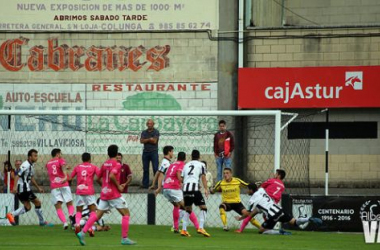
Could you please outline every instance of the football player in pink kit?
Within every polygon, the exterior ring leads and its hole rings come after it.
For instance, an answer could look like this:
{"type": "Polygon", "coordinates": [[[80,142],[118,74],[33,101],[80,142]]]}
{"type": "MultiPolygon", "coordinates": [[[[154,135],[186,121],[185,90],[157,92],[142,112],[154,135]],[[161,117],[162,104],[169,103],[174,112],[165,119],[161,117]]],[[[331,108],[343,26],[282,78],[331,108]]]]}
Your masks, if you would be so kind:
{"type": "Polygon", "coordinates": [[[282,180],[284,179],[286,175],[285,171],[281,169],[277,169],[274,178],[269,179],[265,182],[260,185],[260,187],[265,189],[266,193],[274,200],[277,205],[281,199],[283,191],[286,189],[282,180]]]}
{"type": "MultiPolygon", "coordinates": [[[[182,188],[182,179],[181,175],[183,168],[185,164],[186,156],[186,152],[179,152],[177,157],[177,161],[173,163],[168,167],[164,181],[163,183],[162,180],[163,176],[159,176],[158,187],[155,193],[156,196],[160,193],[163,185],[163,194],[167,200],[173,204],[173,219],[174,233],[179,233],[179,227],[180,209],[184,210],[184,204],[182,188]]],[[[190,219],[193,223],[198,230],[199,224],[196,216],[193,212],[190,216],[190,219]]]]}
{"type": "Polygon", "coordinates": [[[77,236],[81,245],[85,245],[84,237],[86,232],[92,227],[94,223],[102,217],[105,212],[110,209],[114,207],[117,209],[122,216],[122,220],[121,224],[122,230],[122,236],[121,245],[132,245],[137,244],[128,238],[130,214],[127,203],[120,193],[123,191],[126,184],[125,183],[120,185],[119,182],[121,170],[121,165],[116,159],[118,151],[118,145],[110,145],[108,148],[108,154],[109,158],[102,166],[99,173],[99,178],[102,178],[102,187],[100,196],[100,200],[97,212],[92,212],[89,219],[83,228],[82,231],[77,234],[77,236]]]}
{"type": "MultiPolygon", "coordinates": [[[[277,169],[275,174],[274,177],[269,179],[260,185],[260,187],[264,189],[269,196],[273,199],[276,204],[278,204],[281,199],[283,191],[286,189],[282,180],[284,179],[286,175],[285,171],[281,169],[277,169]]],[[[237,233],[242,233],[245,228],[249,222],[252,218],[253,217],[248,216],[248,217],[244,219],[241,225],[240,229],[236,230],[237,233]]]]}
{"type": "Polygon", "coordinates": [[[99,176],[99,168],[91,163],[91,154],[87,153],[82,153],[82,164],[77,165],[73,170],[69,178],[69,182],[77,175],[76,203],[75,229],[75,232],[78,233],[80,232],[80,222],[82,215],[83,207],[87,206],[90,212],[96,212],[96,201],[94,188],[93,183],[95,175],[99,176]]]}
{"type": "Polygon", "coordinates": [[[66,161],[62,158],[62,154],[60,149],[54,148],[51,153],[52,159],[47,162],[46,167],[49,177],[52,197],[52,201],[56,209],[57,214],[62,223],[65,230],[68,228],[68,224],[66,220],[65,216],[62,210],[62,203],[65,202],[69,213],[70,220],[73,221],[74,211],[72,200],[73,200],[70,187],[68,181],[68,176],[66,172],[69,168],[66,164],[66,161]]]}

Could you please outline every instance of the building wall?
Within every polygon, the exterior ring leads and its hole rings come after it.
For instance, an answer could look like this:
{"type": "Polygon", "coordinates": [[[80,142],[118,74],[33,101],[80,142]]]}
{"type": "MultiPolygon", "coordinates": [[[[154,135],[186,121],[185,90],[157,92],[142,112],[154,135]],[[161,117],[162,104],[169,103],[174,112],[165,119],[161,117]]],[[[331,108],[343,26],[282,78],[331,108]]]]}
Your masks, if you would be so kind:
{"type": "MultiPolygon", "coordinates": [[[[379,32],[379,28],[347,28],[333,29],[319,29],[251,30],[248,35],[252,38],[247,45],[247,67],[296,67],[319,66],[340,66],[379,65],[380,53],[379,49],[380,37],[370,36],[379,32]],[[304,37],[309,35],[320,36],[312,38],[304,37]]],[[[368,140],[336,139],[330,141],[330,182],[332,186],[341,187],[361,187],[378,186],[380,178],[380,139],[374,139],[368,140]]],[[[312,186],[320,186],[324,183],[325,155],[325,144],[324,140],[310,140],[310,178],[312,186]]],[[[379,109],[331,109],[330,114],[330,121],[375,121],[380,122],[379,109]]],[[[325,121],[324,115],[316,115],[313,121],[325,121]]]]}
{"type": "Polygon", "coordinates": [[[317,1],[309,0],[285,0],[283,5],[287,8],[284,12],[284,24],[292,26],[315,25],[360,25],[380,23],[380,6],[377,0],[321,0],[317,1]],[[305,17],[303,19],[299,16],[305,17]]]}
{"type": "MultiPolygon", "coordinates": [[[[72,109],[104,110],[105,115],[111,110],[216,110],[218,103],[218,73],[217,69],[218,53],[218,43],[210,40],[205,32],[177,33],[126,33],[122,34],[82,33],[0,33],[0,85],[0,108],[5,109],[59,110],[72,109]]],[[[40,159],[37,165],[37,176],[46,178],[43,167],[46,162],[53,147],[60,147],[71,166],[80,162],[80,156],[86,149],[94,155],[94,163],[99,165],[105,160],[106,147],[112,143],[119,144],[122,153],[128,155],[124,160],[131,165],[135,182],[141,181],[142,171],[141,157],[142,147],[139,140],[140,132],[146,128],[145,121],[148,117],[104,117],[76,118],[50,117],[43,119],[53,119],[46,123],[39,118],[12,117],[10,132],[8,128],[8,117],[0,116],[0,133],[5,141],[1,142],[1,156],[4,161],[10,149],[12,162],[17,158],[25,159],[26,151],[33,147],[40,151],[40,159]],[[85,134],[89,129],[95,132],[85,134]]],[[[160,155],[164,145],[173,144],[178,149],[190,153],[193,147],[209,148],[205,154],[212,154],[212,140],[209,135],[203,135],[204,129],[216,131],[217,117],[202,118],[198,117],[173,117],[168,120],[162,117],[154,117],[156,125],[163,135],[160,141],[160,155]],[[189,133],[203,134],[194,139],[189,133]]]]}
{"type": "Polygon", "coordinates": [[[317,26],[360,25],[371,25],[380,23],[380,6],[377,0],[321,0],[317,1],[311,0],[252,0],[252,22],[254,27],[270,27],[291,26],[317,26]]]}

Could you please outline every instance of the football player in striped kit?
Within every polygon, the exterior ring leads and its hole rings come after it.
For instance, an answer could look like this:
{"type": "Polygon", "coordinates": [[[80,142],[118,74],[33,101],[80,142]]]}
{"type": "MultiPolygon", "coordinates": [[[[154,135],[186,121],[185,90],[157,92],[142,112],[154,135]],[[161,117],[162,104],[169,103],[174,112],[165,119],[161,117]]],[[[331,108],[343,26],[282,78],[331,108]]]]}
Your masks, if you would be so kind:
{"type": "Polygon", "coordinates": [[[37,162],[38,158],[38,151],[34,149],[28,150],[28,160],[24,161],[21,166],[15,179],[16,184],[11,192],[17,195],[19,200],[22,202],[23,206],[16,210],[7,214],[6,216],[11,225],[16,225],[14,217],[21,215],[27,212],[31,209],[31,201],[35,206],[35,211],[38,217],[40,226],[53,226],[53,224],[46,222],[43,215],[41,206],[41,202],[36,196],[33,192],[31,188],[31,183],[42,193],[45,191],[39,186],[34,177],[35,172],[34,167],[35,162],[37,162]]]}
{"type": "Polygon", "coordinates": [[[204,199],[200,190],[200,186],[199,184],[201,179],[204,188],[205,196],[208,197],[209,192],[207,186],[206,173],[206,169],[205,164],[200,161],[200,152],[197,150],[193,150],[191,156],[192,160],[185,165],[181,175],[183,179],[183,193],[184,197],[185,209],[187,213],[184,214],[181,235],[189,237],[190,235],[187,231],[187,226],[189,219],[189,217],[192,212],[192,205],[194,204],[199,207],[201,211],[199,218],[199,227],[196,232],[203,235],[206,237],[210,237],[210,234],[206,232],[204,228],[204,224],[206,220],[207,214],[207,207],[204,199]]]}

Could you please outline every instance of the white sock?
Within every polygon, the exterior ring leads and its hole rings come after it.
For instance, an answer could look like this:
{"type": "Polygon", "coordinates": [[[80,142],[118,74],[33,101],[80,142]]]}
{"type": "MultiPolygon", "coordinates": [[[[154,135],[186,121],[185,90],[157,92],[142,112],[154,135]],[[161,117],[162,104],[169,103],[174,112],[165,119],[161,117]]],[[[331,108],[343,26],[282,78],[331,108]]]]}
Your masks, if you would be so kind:
{"type": "Polygon", "coordinates": [[[297,226],[307,223],[309,221],[309,217],[305,218],[300,218],[296,219],[296,224],[297,226]]]}
{"type": "Polygon", "coordinates": [[[180,215],[179,220],[180,222],[183,218],[186,212],[184,210],[180,209],[180,215]]]}
{"type": "Polygon", "coordinates": [[[39,206],[39,208],[35,208],[35,211],[39,219],[40,224],[41,223],[44,223],[45,221],[43,215],[42,210],[39,206]]]}
{"type": "Polygon", "coordinates": [[[204,228],[204,224],[206,220],[207,216],[207,211],[205,210],[201,210],[199,218],[199,227],[203,229],[204,228]]]}
{"type": "Polygon", "coordinates": [[[13,212],[12,213],[13,216],[18,216],[22,214],[26,213],[26,210],[24,206],[23,206],[19,208],[13,212]]]}
{"type": "Polygon", "coordinates": [[[263,234],[276,235],[280,235],[281,233],[277,230],[266,230],[268,231],[264,231],[263,234]]]}
{"type": "Polygon", "coordinates": [[[189,213],[185,212],[183,217],[182,230],[188,231],[187,230],[187,226],[189,222],[189,213]]]}

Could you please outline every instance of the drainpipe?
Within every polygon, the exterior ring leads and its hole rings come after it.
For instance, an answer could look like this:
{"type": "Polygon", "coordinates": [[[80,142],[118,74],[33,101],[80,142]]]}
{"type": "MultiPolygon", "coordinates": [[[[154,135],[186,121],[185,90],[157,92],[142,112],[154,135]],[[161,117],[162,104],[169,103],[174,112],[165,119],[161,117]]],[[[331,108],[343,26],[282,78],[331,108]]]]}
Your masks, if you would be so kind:
{"type": "Polygon", "coordinates": [[[243,40],[244,36],[244,4],[245,0],[239,0],[239,4],[238,8],[239,8],[238,27],[239,32],[238,39],[239,37],[238,52],[238,68],[243,68],[244,60],[244,44],[243,40]]]}

